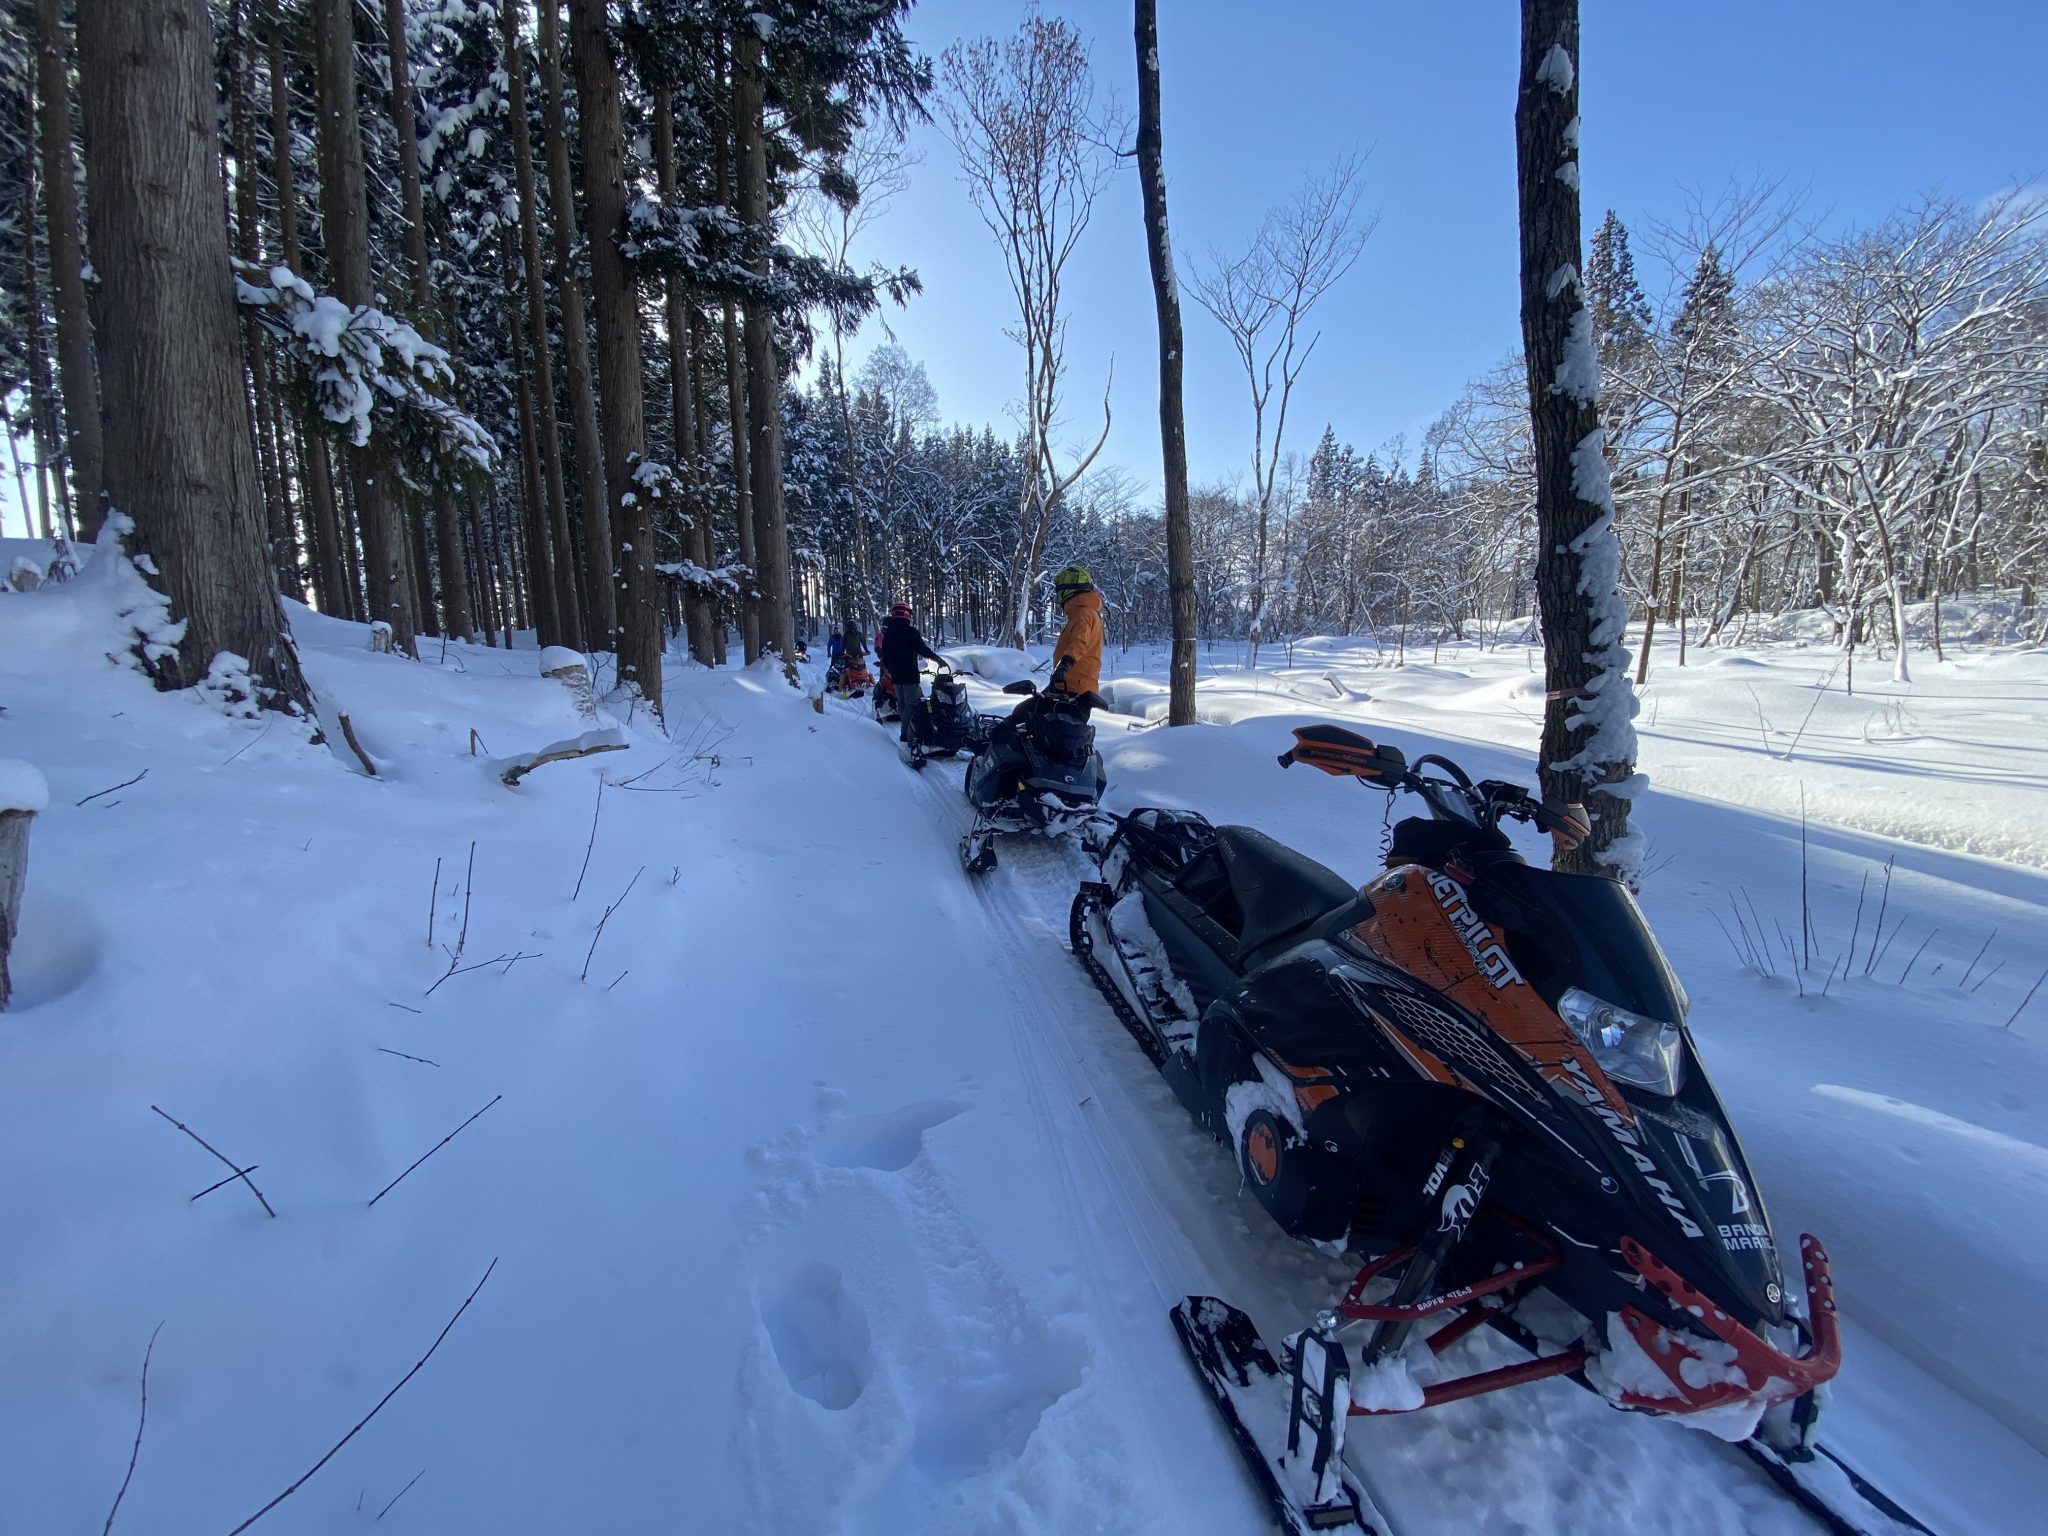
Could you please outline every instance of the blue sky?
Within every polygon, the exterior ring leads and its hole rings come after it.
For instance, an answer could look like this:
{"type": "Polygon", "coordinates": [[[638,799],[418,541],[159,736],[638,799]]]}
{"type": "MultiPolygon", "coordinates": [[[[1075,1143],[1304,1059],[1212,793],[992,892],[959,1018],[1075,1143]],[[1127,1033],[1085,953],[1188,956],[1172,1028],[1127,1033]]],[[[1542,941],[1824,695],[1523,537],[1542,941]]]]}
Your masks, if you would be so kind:
{"type": "MultiPolygon", "coordinates": [[[[1183,259],[1246,240],[1269,203],[1342,150],[1369,150],[1366,200],[1382,217],[1363,259],[1318,313],[1324,336],[1297,393],[1291,443],[1307,452],[1327,421],[1362,451],[1404,432],[1411,446],[1468,379],[1504,357],[1517,342],[1512,123],[1518,11],[1504,0],[1161,0],[1161,50],[1171,221],[1183,259]]],[[[1582,43],[1583,177],[1588,232],[1611,205],[1633,229],[1680,212],[1686,186],[1709,190],[1762,173],[1810,189],[1809,210],[1831,228],[1875,219],[1904,198],[1938,188],[1976,199],[2048,169],[2048,4],[1984,0],[1726,0],[1704,7],[1659,0],[1585,0],[1582,43]]],[[[926,293],[884,319],[929,373],[947,420],[1001,423],[1018,392],[1019,352],[1002,333],[1010,302],[995,247],[966,200],[948,144],[928,127],[910,190],[871,227],[855,256],[915,266],[926,293]]],[[[1126,170],[1109,187],[1071,271],[1072,436],[1096,430],[1103,380],[1115,358],[1114,423],[1104,459],[1157,486],[1156,341],[1135,174],[1126,170]]],[[[1199,483],[1242,472],[1250,438],[1244,386],[1215,322],[1189,304],[1187,401],[1190,468],[1199,483]]],[[[1129,0],[1070,0],[1048,6],[1091,38],[1099,81],[1135,104],[1129,0]]],[[[909,28],[932,55],[956,36],[1010,30],[1023,12],[1012,0],[920,0],[909,28]]],[[[21,531],[11,473],[0,476],[7,532],[21,531]]],[[[850,354],[856,360],[883,335],[872,320],[850,354]]]]}
{"type": "MultiPolygon", "coordinates": [[[[1510,3],[1368,0],[1163,0],[1159,7],[1170,218],[1182,260],[1245,241],[1270,203],[1341,150],[1368,150],[1366,202],[1381,220],[1360,264],[1318,312],[1323,338],[1297,392],[1290,442],[1307,453],[1327,421],[1362,451],[1405,432],[1411,447],[1464,383],[1518,344],[1513,128],[1519,13],[1510,3]]],[[[1904,0],[1724,0],[1710,7],[1641,0],[1585,0],[1582,19],[1583,176],[1587,235],[1610,205],[1632,229],[1681,214],[1686,186],[1710,191],[1761,174],[1810,188],[1808,211],[1830,229],[1873,220],[1910,195],[1941,188],[1975,200],[2048,168],[2048,5],[2020,3],[1907,4],[1904,0]]],[[[926,128],[911,188],[869,230],[856,256],[913,265],[926,293],[885,319],[903,345],[925,364],[947,419],[1000,422],[1019,392],[1019,350],[1001,334],[1010,303],[995,246],[967,202],[949,144],[926,128]]],[[[1071,437],[1097,432],[1103,380],[1115,357],[1114,423],[1104,459],[1157,486],[1156,337],[1135,173],[1127,170],[1108,189],[1073,266],[1069,341],[1071,437]]],[[[1198,483],[1241,472],[1249,454],[1249,412],[1242,376],[1214,320],[1187,306],[1189,468],[1198,483]]],[[[1097,78],[1135,110],[1130,0],[1048,2],[1092,41],[1097,78]]],[[[932,55],[957,36],[1011,29],[1023,11],[1008,0],[919,0],[909,29],[932,55]]],[[[871,320],[852,356],[883,338],[871,320]]]]}

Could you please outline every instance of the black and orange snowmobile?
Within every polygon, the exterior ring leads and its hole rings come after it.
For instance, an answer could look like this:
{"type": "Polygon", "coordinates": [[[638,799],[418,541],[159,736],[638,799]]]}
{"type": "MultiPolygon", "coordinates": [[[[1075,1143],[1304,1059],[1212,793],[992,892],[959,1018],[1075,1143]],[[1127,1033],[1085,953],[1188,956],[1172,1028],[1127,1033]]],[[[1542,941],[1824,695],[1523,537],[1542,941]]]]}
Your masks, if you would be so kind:
{"type": "Polygon", "coordinates": [[[1350,1251],[1362,1264],[1345,1293],[1275,1352],[1243,1312],[1214,1297],[1187,1297],[1173,1323],[1286,1531],[1375,1526],[1379,1517],[1341,1450],[1350,1415],[1416,1410],[1553,1377],[1568,1377],[1626,1409],[1685,1418],[1743,1444],[1788,1491],[1841,1530],[1921,1529],[1816,1443],[1816,1389],[1837,1372],[1841,1348],[1827,1258],[1818,1240],[1803,1236],[1791,1263],[1781,1253],[1754,1179],[1686,1028],[1687,998],[1626,887],[1612,879],[1533,868],[1513,848],[1501,824],[1521,820],[1571,844],[1587,835],[1583,815],[1430,754],[1415,761],[1339,726],[1302,727],[1282,759],[1420,798],[1430,813],[1395,825],[1385,870],[1363,888],[1261,833],[1180,811],[1141,809],[1121,818],[1071,909],[1071,945],[1132,1035],[1199,1123],[1231,1147],[1249,1191],[1288,1235],[1350,1251]],[[1453,1346],[1484,1326],[1512,1340],[1528,1358],[1461,1373],[1453,1346]]]}
{"type": "Polygon", "coordinates": [[[827,690],[842,698],[859,698],[874,686],[874,680],[863,654],[844,652],[835,657],[828,668],[826,683],[827,690]]]}

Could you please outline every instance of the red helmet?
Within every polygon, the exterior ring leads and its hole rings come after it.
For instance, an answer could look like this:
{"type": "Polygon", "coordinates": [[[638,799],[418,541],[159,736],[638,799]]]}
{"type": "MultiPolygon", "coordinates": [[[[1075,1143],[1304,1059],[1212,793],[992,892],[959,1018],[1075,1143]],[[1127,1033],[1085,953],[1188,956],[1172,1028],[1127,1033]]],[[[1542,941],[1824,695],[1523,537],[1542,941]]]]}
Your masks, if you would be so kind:
{"type": "Polygon", "coordinates": [[[912,616],[912,606],[907,602],[900,601],[893,604],[890,610],[891,617],[909,618],[912,616]]]}

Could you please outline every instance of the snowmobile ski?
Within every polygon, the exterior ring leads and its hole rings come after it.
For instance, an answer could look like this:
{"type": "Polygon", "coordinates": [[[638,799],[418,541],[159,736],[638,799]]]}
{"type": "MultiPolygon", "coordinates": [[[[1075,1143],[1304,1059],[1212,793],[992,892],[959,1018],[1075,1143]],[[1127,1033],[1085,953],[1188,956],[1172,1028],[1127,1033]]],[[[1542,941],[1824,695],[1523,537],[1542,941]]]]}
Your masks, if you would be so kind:
{"type": "Polygon", "coordinates": [[[1333,1530],[1384,1536],[1386,1523],[1343,1458],[1343,1439],[1350,1401],[1343,1346],[1314,1329],[1301,1336],[1293,1369],[1283,1369],[1265,1346],[1249,1316],[1214,1297],[1190,1296],[1172,1310],[1172,1322],[1193,1365],[1207,1386],[1248,1467],[1272,1509],[1278,1529],[1290,1536],[1333,1530]]]}
{"type": "Polygon", "coordinates": [[[1759,1436],[1752,1436],[1740,1448],[1766,1472],[1779,1489],[1838,1536],[1931,1536],[1931,1529],[1823,1445],[1814,1445],[1803,1460],[1780,1451],[1759,1436]]]}

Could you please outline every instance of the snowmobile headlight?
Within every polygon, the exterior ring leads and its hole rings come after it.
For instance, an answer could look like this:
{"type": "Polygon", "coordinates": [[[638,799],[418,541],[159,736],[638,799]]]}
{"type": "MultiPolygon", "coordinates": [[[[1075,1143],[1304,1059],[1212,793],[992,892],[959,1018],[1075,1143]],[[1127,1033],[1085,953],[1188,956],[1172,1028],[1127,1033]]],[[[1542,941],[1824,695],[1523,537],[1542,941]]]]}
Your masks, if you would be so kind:
{"type": "Polygon", "coordinates": [[[1633,1013],[1577,988],[1568,989],[1558,1003],[1559,1014],[1588,1047],[1598,1065],[1611,1078],[1667,1096],[1676,1095],[1683,1083],[1682,1033],[1677,1025],[1633,1013]]]}

